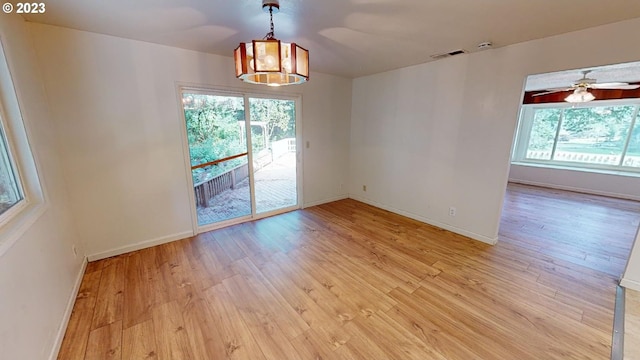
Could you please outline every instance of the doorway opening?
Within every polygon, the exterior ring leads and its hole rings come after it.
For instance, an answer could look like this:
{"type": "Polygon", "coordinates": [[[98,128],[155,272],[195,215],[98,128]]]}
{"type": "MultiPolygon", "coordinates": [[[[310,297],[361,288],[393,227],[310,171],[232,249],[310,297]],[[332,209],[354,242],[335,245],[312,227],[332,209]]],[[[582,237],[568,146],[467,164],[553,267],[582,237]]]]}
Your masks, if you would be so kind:
{"type": "Polygon", "coordinates": [[[499,230],[499,240],[521,241],[535,251],[554,257],[568,267],[577,266],[618,278],[628,258],[638,224],[637,215],[627,209],[637,209],[640,195],[637,189],[636,181],[640,168],[640,62],[635,62],[529,75],[525,80],[511,156],[511,163],[499,230]],[[628,220],[625,224],[619,223],[625,216],[628,220]]]}

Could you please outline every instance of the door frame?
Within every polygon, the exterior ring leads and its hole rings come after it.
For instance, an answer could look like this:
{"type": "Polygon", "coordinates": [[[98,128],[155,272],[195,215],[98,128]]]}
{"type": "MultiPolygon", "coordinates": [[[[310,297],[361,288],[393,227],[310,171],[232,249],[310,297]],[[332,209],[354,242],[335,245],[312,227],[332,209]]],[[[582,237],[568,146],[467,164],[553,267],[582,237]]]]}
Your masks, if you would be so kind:
{"type": "Polygon", "coordinates": [[[233,225],[263,218],[291,211],[302,208],[303,200],[303,157],[302,124],[302,95],[298,93],[279,92],[275,93],[258,90],[210,86],[199,84],[176,82],[176,93],[180,124],[180,129],[183,151],[184,167],[187,183],[191,217],[193,235],[233,225]],[[186,121],[182,99],[182,95],[184,91],[215,95],[243,97],[245,109],[245,121],[250,126],[245,126],[247,139],[248,163],[249,171],[252,214],[202,226],[198,225],[198,219],[196,201],[194,191],[189,145],[186,128],[186,121]],[[297,204],[289,207],[257,214],[255,207],[255,186],[254,182],[252,140],[250,135],[251,129],[251,114],[249,110],[249,98],[265,98],[283,100],[291,100],[295,102],[296,170],[296,180],[297,204]]]}

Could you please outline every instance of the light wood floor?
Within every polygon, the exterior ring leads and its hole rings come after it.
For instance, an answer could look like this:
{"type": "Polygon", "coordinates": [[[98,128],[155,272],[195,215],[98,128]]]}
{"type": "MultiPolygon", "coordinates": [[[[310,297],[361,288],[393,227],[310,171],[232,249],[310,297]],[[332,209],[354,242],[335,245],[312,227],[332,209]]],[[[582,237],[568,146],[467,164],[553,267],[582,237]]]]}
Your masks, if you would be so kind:
{"type": "Polygon", "coordinates": [[[490,359],[609,359],[616,280],[623,270],[638,223],[640,203],[513,185],[508,186],[498,245],[492,247],[352,200],[345,200],[202,234],[197,237],[89,263],[61,350],[59,359],[490,359]]]}
{"type": "Polygon", "coordinates": [[[636,360],[640,359],[640,292],[629,289],[624,290],[626,294],[625,309],[624,336],[624,360],[636,360]]]}

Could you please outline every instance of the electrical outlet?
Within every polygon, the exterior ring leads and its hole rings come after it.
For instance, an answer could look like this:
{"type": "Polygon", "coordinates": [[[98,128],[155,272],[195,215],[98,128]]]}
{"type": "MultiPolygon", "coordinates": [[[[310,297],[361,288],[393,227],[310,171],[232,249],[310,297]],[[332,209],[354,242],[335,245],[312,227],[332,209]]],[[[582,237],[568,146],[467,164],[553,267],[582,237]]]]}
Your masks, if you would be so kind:
{"type": "Polygon", "coordinates": [[[365,193],[367,190],[367,189],[366,185],[364,185],[363,184],[362,189],[365,193]]]}
{"type": "Polygon", "coordinates": [[[449,216],[455,217],[456,215],[456,208],[454,207],[450,207],[449,210],[449,216]]]}

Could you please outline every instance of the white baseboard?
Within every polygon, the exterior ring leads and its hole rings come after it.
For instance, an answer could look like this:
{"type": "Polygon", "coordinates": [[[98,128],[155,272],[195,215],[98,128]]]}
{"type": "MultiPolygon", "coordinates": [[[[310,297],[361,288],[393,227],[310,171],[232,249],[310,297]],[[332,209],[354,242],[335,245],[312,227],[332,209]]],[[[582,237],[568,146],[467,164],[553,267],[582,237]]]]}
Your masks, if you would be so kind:
{"type": "Polygon", "coordinates": [[[163,244],[174,241],[179,240],[193,236],[193,231],[187,231],[183,232],[169,235],[154,239],[147,240],[133,244],[110,250],[94,254],[88,255],[88,261],[92,261],[104,259],[110,257],[115,256],[134,251],[154,246],[163,244]]]}
{"type": "MultiPolygon", "coordinates": [[[[99,260],[150,247],[190,237],[194,235],[191,230],[179,233],[173,234],[154,239],[148,240],[125,246],[93,254],[88,255],[88,261],[94,261],[99,260]]],[[[335,201],[346,199],[349,197],[346,194],[344,195],[304,204],[303,208],[314,206],[335,201]]]]}
{"type": "Polygon", "coordinates": [[[57,332],[53,348],[50,353],[49,360],[56,360],[62,344],[64,337],[72,312],[82,281],[86,268],[88,262],[86,256],[83,260],[83,263],[78,274],[72,291],[65,310],[61,324],[57,332]]]}
{"type": "Polygon", "coordinates": [[[633,280],[625,278],[624,278],[620,281],[620,285],[626,288],[628,288],[636,291],[640,291],[640,281],[633,280]]]}
{"type": "Polygon", "coordinates": [[[623,199],[640,201],[640,197],[629,194],[623,194],[604,191],[600,191],[591,189],[568,186],[553,184],[544,183],[532,181],[517,179],[509,179],[508,181],[512,183],[542,187],[569,191],[588,194],[605,196],[610,197],[623,199]]]}
{"type": "Polygon", "coordinates": [[[373,201],[369,199],[353,195],[350,195],[350,198],[370,205],[376,207],[401,215],[423,222],[427,224],[441,228],[473,239],[479,241],[492,245],[496,244],[498,240],[497,236],[492,238],[452,226],[448,224],[443,223],[409,212],[402,210],[373,201]]]}
{"type": "Polygon", "coordinates": [[[345,194],[330,198],[312,202],[306,203],[303,204],[303,208],[306,208],[319,205],[336,201],[343,200],[349,198],[348,194],[345,194]]]}

